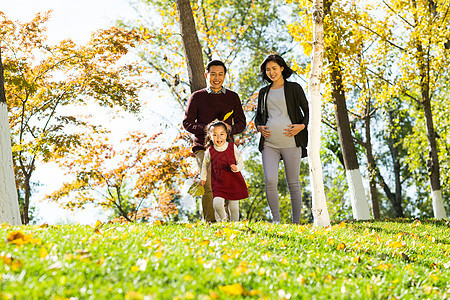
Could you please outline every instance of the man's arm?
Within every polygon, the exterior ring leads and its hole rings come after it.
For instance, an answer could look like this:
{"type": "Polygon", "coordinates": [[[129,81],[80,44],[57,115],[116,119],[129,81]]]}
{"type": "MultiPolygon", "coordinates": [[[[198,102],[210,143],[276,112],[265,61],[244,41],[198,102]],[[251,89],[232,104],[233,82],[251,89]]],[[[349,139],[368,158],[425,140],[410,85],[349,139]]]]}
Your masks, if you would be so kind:
{"type": "Polygon", "coordinates": [[[239,96],[237,96],[235,107],[233,114],[234,123],[232,126],[232,134],[238,134],[244,131],[246,127],[246,118],[244,114],[241,102],[239,98],[239,96]]]}
{"type": "Polygon", "coordinates": [[[192,95],[188,103],[183,121],[183,127],[189,132],[193,134],[198,135],[204,134],[204,129],[206,125],[207,124],[201,124],[197,122],[197,105],[195,99],[195,95],[192,95]]]}

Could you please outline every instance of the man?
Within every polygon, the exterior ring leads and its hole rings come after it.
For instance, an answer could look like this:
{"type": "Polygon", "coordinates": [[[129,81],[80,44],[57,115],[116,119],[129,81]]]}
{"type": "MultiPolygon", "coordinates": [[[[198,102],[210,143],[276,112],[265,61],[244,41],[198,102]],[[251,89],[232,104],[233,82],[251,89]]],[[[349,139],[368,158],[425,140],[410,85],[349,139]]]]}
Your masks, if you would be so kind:
{"type": "MultiPolygon", "coordinates": [[[[239,96],[234,92],[223,87],[227,69],[222,61],[214,60],[207,64],[205,76],[207,80],[208,86],[206,89],[199,90],[193,93],[188,102],[183,123],[183,127],[189,132],[195,135],[194,140],[194,145],[192,149],[195,155],[200,170],[201,170],[205,149],[204,145],[205,137],[205,127],[211,122],[215,120],[223,120],[227,114],[232,113],[225,121],[231,128],[232,135],[243,132],[246,126],[246,121],[239,96]]],[[[206,184],[204,185],[205,193],[202,197],[203,216],[205,221],[210,222],[215,222],[215,215],[213,205],[213,197],[211,187],[210,169],[208,173],[206,184]]]]}

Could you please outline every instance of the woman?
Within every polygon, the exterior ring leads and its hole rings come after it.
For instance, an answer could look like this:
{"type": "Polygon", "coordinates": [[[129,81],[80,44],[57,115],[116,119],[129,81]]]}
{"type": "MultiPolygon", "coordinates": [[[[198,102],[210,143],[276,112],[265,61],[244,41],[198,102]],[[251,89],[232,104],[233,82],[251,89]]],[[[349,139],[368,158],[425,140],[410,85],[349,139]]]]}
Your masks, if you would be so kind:
{"type": "Polygon", "coordinates": [[[300,188],[299,178],[301,158],[307,155],[306,150],[308,137],[307,128],[309,120],[309,111],[307,99],[301,86],[297,83],[286,81],[293,73],[281,56],[273,54],[266,57],[260,67],[260,76],[270,84],[259,91],[258,104],[255,120],[256,128],[261,134],[259,149],[262,153],[262,158],[266,187],[266,196],[275,224],[280,222],[278,190],[277,192],[279,160],[284,160],[286,178],[291,198],[292,218],[292,223],[299,223],[302,202],[300,188]]]}

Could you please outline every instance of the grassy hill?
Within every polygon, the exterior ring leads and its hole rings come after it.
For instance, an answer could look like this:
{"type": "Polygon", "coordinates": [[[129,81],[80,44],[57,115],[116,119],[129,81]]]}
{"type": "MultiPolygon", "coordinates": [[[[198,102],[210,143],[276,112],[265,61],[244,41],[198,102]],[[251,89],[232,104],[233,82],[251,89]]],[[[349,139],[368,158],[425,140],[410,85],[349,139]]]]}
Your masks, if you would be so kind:
{"type": "Polygon", "coordinates": [[[180,224],[97,224],[93,227],[77,225],[12,227],[0,224],[0,299],[446,299],[450,299],[450,230],[448,221],[422,220],[386,220],[381,222],[343,222],[328,228],[315,228],[310,225],[280,225],[264,223],[180,224]]]}

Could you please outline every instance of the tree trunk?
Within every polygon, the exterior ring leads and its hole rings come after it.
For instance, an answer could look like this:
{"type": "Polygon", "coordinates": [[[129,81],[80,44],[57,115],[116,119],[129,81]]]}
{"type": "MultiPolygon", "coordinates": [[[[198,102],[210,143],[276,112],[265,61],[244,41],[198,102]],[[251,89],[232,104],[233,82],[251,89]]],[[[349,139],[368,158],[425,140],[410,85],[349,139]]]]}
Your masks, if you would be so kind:
{"type": "Polygon", "coordinates": [[[372,204],[372,208],[373,216],[376,220],[380,219],[380,213],[379,206],[378,191],[376,187],[376,168],[375,161],[373,155],[371,140],[371,132],[370,119],[371,121],[370,112],[370,99],[367,104],[367,107],[365,115],[365,127],[366,143],[365,147],[368,164],[369,183],[370,189],[370,196],[372,204]]]}
{"type": "Polygon", "coordinates": [[[323,23],[324,17],[323,4],[323,0],[313,0],[313,46],[311,68],[311,73],[309,83],[310,113],[309,140],[308,152],[309,164],[311,177],[312,197],[312,210],[314,221],[314,226],[323,226],[325,227],[330,225],[330,220],[325,197],[320,152],[321,120],[321,112],[322,100],[320,92],[321,76],[322,78],[324,43],[323,23]]]}
{"type": "MultiPolygon", "coordinates": [[[[342,84],[342,76],[338,53],[334,52],[333,45],[329,45],[327,51],[327,58],[331,66],[332,73],[331,74],[332,96],[335,106],[335,113],[338,133],[343,155],[345,169],[348,183],[353,214],[354,218],[358,220],[366,220],[371,218],[369,207],[365,194],[364,187],[362,183],[362,177],[359,168],[353,138],[351,133],[346,103],[345,93],[342,84]]],[[[327,0],[325,6],[325,12],[329,13],[334,0],[327,0]]],[[[338,38],[336,35],[334,38],[338,38]]]]}
{"type": "Polygon", "coordinates": [[[190,85],[191,93],[206,87],[205,69],[204,68],[202,50],[197,34],[195,22],[189,0],[176,0],[177,7],[180,23],[180,28],[187,66],[190,85]]]}
{"type": "Polygon", "coordinates": [[[442,219],[446,218],[446,213],[442,197],[440,178],[440,170],[437,144],[432,115],[430,92],[429,71],[428,73],[430,61],[425,58],[425,53],[422,44],[417,41],[417,56],[421,83],[420,84],[422,100],[421,103],[424,113],[426,124],[426,130],[429,149],[429,157],[427,163],[429,177],[430,181],[433,212],[436,219],[442,219]]]}
{"type": "Polygon", "coordinates": [[[434,216],[437,219],[441,219],[446,218],[446,213],[442,197],[441,187],[440,180],[440,169],[439,162],[437,145],[436,140],[436,134],[434,128],[432,117],[431,103],[429,95],[426,91],[422,91],[422,95],[423,99],[422,104],[426,121],[427,138],[429,146],[429,158],[427,162],[429,176],[431,187],[432,204],[433,208],[434,216]]]}
{"type": "Polygon", "coordinates": [[[342,77],[338,57],[336,53],[331,53],[332,72],[331,76],[332,86],[332,95],[335,106],[335,114],[339,138],[342,150],[349,188],[353,214],[354,218],[358,220],[366,220],[370,219],[370,212],[363,185],[356,154],[356,151],[350,127],[346,103],[345,93],[342,86],[342,77]]]}
{"type": "MultiPolygon", "coordinates": [[[[390,199],[394,209],[396,217],[404,217],[403,211],[401,203],[402,203],[402,194],[401,171],[401,165],[399,159],[399,155],[397,146],[398,140],[394,135],[392,129],[389,133],[388,141],[388,145],[390,150],[391,156],[393,162],[393,166],[395,182],[395,194],[389,193],[388,198],[390,199]]],[[[392,111],[389,111],[388,114],[391,128],[393,127],[394,123],[393,118],[392,111]]]]}
{"type": "Polygon", "coordinates": [[[7,223],[13,225],[21,225],[20,213],[17,195],[17,191],[16,187],[12,156],[11,141],[5,92],[4,87],[3,67],[1,57],[1,48],[0,50],[0,223],[7,223]]]}

